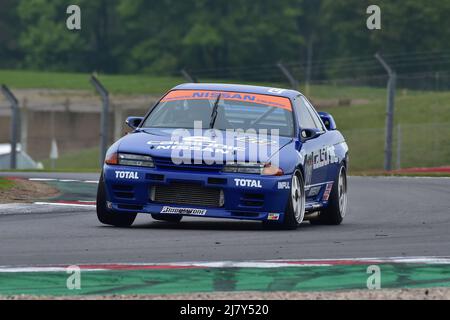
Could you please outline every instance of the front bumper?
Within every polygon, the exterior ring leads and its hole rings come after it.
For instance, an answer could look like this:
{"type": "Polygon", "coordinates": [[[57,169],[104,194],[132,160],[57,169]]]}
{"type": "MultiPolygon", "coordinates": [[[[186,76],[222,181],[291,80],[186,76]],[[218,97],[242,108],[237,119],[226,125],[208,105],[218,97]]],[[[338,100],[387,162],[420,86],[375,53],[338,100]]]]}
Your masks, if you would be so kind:
{"type": "MultiPolygon", "coordinates": [[[[189,208],[206,210],[201,216],[205,217],[253,220],[275,220],[282,223],[290,191],[291,175],[277,176],[262,176],[258,175],[214,172],[188,172],[181,170],[163,170],[156,168],[146,168],[126,166],[104,165],[103,173],[109,209],[119,212],[134,212],[154,214],[160,214],[164,207],[177,208],[189,208]],[[199,185],[205,188],[213,188],[222,190],[224,203],[222,207],[216,206],[212,207],[188,204],[164,203],[153,201],[151,193],[152,187],[164,185],[169,186],[174,183],[189,183],[199,185]]],[[[199,216],[194,214],[184,214],[180,215],[199,216]]]]}

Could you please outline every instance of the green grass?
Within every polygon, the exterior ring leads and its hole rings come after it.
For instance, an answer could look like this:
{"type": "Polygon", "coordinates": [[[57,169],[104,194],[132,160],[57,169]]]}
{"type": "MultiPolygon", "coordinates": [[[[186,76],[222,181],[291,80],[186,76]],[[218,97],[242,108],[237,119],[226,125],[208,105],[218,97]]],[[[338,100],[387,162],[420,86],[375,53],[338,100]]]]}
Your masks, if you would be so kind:
{"type": "MultiPolygon", "coordinates": [[[[450,93],[423,93],[423,94],[399,97],[396,102],[396,109],[395,126],[400,123],[402,140],[401,153],[401,168],[418,167],[429,167],[450,165],[450,93]]],[[[379,99],[366,105],[346,107],[335,107],[327,109],[335,118],[339,129],[344,135],[350,148],[350,174],[359,174],[360,172],[382,170],[384,160],[384,142],[385,138],[384,123],[384,99],[379,99]]],[[[57,162],[56,169],[67,171],[93,171],[98,170],[98,149],[96,148],[72,154],[64,154],[57,162]]],[[[397,126],[394,131],[393,158],[393,164],[395,169],[397,150],[397,126]]],[[[48,169],[50,163],[47,159],[43,165],[48,169]]]]}
{"type": "Polygon", "coordinates": [[[443,177],[447,178],[448,176],[450,179],[450,173],[442,172],[441,173],[435,172],[426,172],[396,173],[392,173],[380,171],[361,171],[357,172],[353,172],[352,175],[357,176],[376,176],[397,177],[443,177]]]}
{"type": "MultiPolygon", "coordinates": [[[[396,160],[398,131],[396,126],[400,123],[401,139],[401,167],[405,168],[418,166],[429,167],[446,165],[450,164],[450,92],[412,92],[396,97],[395,114],[395,123],[393,153],[395,166],[396,160]]],[[[383,96],[382,99],[376,99],[365,105],[346,107],[336,107],[327,109],[334,117],[340,130],[344,135],[350,147],[351,171],[375,170],[383,168],[385,131],[385,100],[383,96]]]]}
{"type": "MultiPolygon", "coordinates": [[[[383,168],[384,155],[386,94],[385,88],[356,87],[333,85],[315,85],[310,88],[309,96],[314,100],[341,99],[355,99],[361,102],[359,105],[332,107],[324,109],[333,115],[339,128],[346,138],[350,148],[351,173],[379,170],[383,168]]],[[[397,90],[395,113],[395,125],[401,124],[401,168],[420,166],[438,166],[450,164],[450,92],[431,92],[404,90],[397,90]]],[[[93,90],[89,82],[89,74],[71,73],[55,73],[24,71],[0,71],[0,83],[4,83],[13,88],[43,88],[93,90]]],[[[112,94],[160,94],[178,84],[186,81],[182,78],[170,77],[159,77],[144,75],[99,75],[100,79],[112,94]]],[[[75,153],[63,154],[56,164],[56,171],[99,171],[98,149],[94,148],[75,153]]],[[[282,83],[250,83],[246,84],[264,85],[276,87],[287,87],[282,83]]],[[[396,162],[397,128],[394,132],[394,166],[396,162]]],[[[50,169],[50,161],[44,160],[45,169],[50,169]]],[[[222,82],[219,80],[211,80],[201,79],[207,82],[222,82]]],[[[227,80],[226,82],[238,82],[227,80]]]]}
{"type": "MultiPolygon", "coordinates": [[[[55,89],[94,90],[89,81],[91,74],[75,73],[39,72],[29,71],[20,71],[0,70],[0,83],[5,84],[12,88],[24,89],[29,88],[55,89]]],[[[180,83],[185,82],[182,78],[170,77],[160,77],[140,75],[105,75],[101,74],[97,77],[111,93],[118,94],[160,94],[180,83]]]]}
{"type": "Polygon", "coordinates": [[[3,190],[9,189],[13,187],[14,186],[14,182],[11,180],[0,178],[0,191],[3,190]]]}
{"type": "Polygon", "coordinates": [[[51,161],[48,159],[43,161],[44,169],[53,171],[76,172],[96,172],[100,171],[99,154],[99,148],[90,148],[81,151],[63,154],[60,158],[56,160],[54,170],[51,169],[51,161]]]}
{"type": "MultiPolygon", "coordinates": [[[[10,88],[25,89],[33,88],[42,89],[61,89],[84,90],[94,91],[89,81],[91,74],[83,73],[71,73],[49,72],[10,70],[0,70],[0,83],[8,85],[10,88]]],[[[111,93],[116,94],[161,94],[178,84],[186,82],[185,78],[179,77],[175,77],[143,75],[109,75],[99,74],[98,78],[111,93]]],[[[346,86],[321,85],[319,86],[311,86],[310,93],[314,98],[326,99],[339,98],[370,98],[379,97],[383,94],[384,90],[364,87],[358,88],[346,86]]],[[[215,83],[220,82],[259,85],[271,87],[288,87],[287,83],[259,82],[253,82],[233,80],[202,79],[202,82],[210,82],[215,83]]]]}

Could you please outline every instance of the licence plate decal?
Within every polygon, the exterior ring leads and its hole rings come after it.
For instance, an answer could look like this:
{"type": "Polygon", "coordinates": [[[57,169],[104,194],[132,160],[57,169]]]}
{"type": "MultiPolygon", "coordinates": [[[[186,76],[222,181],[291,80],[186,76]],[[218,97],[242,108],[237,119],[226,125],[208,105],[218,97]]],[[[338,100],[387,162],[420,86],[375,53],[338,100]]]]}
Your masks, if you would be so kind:
{"type": "Polygon", "coordinates": [[[164,206],[161,211],[160,213],[163,214],[178,214],[187,215],[204,216],[207,212],[208,211],[204,209],[188,208],[180,208],[174,207],[164,206]]]}

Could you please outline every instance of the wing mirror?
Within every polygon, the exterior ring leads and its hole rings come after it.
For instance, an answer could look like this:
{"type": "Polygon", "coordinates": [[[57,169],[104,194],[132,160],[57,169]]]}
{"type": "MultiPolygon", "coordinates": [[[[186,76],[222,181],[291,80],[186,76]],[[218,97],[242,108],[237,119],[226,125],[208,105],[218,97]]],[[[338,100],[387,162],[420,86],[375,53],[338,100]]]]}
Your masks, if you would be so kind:
{"type": "Polygon", "coordinates": [[[314,139],[321,135],[324,132],[320,130],[315,128],[310,128],[312,129],[302,129],[301,132],[301,141],[303,142],[314,139]]]}
{"type": "Polygon", "coordinates": [[[324,112],[319,112],[319,115],[326,128],[330,131],[332,130],[336,130],[337,128],[336,124],[331,114],[324,112]]]}
{"type": "Polygon", "coordinates": [[[129,117],[126,119],[126,123],[130,128],[135,129],[139,126],[144,118],[142,117],[129,117]]]}

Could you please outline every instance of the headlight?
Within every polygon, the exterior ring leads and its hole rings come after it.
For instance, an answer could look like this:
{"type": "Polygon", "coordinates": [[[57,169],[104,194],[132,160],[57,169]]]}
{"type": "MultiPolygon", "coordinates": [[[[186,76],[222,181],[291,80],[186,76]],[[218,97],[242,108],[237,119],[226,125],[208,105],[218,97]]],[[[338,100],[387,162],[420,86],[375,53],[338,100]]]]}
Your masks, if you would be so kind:
{"type": "Polygon", "coordinates": [[[269,163],[270,164],[264,164],[252,162],[242,162],[240,163],[224,165],[223,172],[230,173],[258,174],[263,175],[274,175],[278,176],[284,174],[280,168],[273,166],[269,163]]]}
{"type": "Polygon", "coordinates": [[[223,171],[223,172],[230,173],[240,173],[257,174],[261,174],[264,166],[262,164],[253,162],[237,162],[239,163],[228,164],[224,166],[223,171]]]}
{"type": "Polygon", "coordinates": [[[120,153],[118,155],[119,165],[137,166],[148,167],[154,167],[154,163],[152,157],[148,156],[132,154],[120,153]]]}
{"type": "Polygon", "coordinates": [[[122,153],[113,153],[115,154],[108,155],[105,160],[105,164],[116,165],[138,166],[143,167],[149,167],[153,168],[154,167],[154,163],[152,157],[148,156],[132,154],[122,153]]]}

